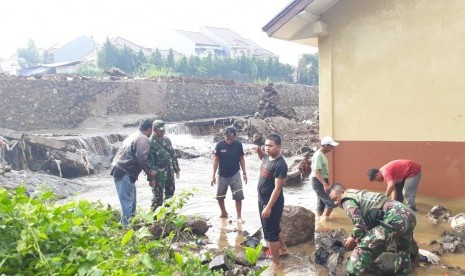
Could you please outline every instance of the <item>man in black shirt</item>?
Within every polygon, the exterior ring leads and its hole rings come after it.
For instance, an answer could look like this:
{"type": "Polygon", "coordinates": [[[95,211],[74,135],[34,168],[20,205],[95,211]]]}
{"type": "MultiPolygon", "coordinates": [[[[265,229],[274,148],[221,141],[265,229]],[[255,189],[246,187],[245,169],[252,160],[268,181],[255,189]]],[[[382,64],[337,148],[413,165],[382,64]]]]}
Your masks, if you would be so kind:
{"type": "Polygon", "coordinates": [[[260,147],[257,147],[257,153],[262,162],[260,169],[260,175],[257,188],[258,192],[258,202],[261,221],[265,239],[269,244],[271,250],[272,260],[272,268],[281,268],[280,255],[284,255],[289,253],[284,240],[284,236],[281,230],[280,225],[284,204],[283,187],[286,181],[288,167],[284,159],[281,155],[281,138],[275,134],[270,134],[265,141],[265,147],[266,155],[260,147]]]}
{"type": "Polygon", "coordinates": [[[240,167],[242,170],[244,183],[247,184],[247,178],[245,164],[243,147],[241,142],[234,140],[236,135],[236,130],[232,127],[225,128],[224,135],[225,139],[217,143],[214,154],[213,173],[211,184],[212,186],[216,184],[216,174],[219,167],[219,172],[217,193],[216,197],[221,210],[220,218],[227,218],[228,214],[225,208],[224,198],[225,198],[227,192],[228,186],[231,188],[232,196],[236,203],[237,218],[238,222],[242,222],[241,214],[242,202],[244,198],[241,179],[239,171],[240,167]]]}

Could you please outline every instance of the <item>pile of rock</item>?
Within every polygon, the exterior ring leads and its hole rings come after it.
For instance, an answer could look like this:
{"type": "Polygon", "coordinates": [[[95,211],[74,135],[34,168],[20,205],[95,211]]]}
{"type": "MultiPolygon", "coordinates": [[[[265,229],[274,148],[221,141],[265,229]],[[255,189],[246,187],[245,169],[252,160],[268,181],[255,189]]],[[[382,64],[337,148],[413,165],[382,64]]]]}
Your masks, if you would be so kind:
{"type": "Polygon", "coordinates": [[[435,205],[426,215],[428,221],[433,224],[438,224],[441,222],[450,222],[452,231],[445,231],[440,239],[434,240],[429,244],[434,246],[433,253],[434,253],[440,256],[447,253],[465,253],[465,213],[460,213],[454,216],[451,215],[451,211],[444,207],[439,205],[435,205]]]}
{"type": "Polygon", "coordinates": [[[315,240],[316,250],[310,259],[312,263],[318,264],[328,268],[329,272],[329,275],[335,275],[339,272],[343,271],[345,267],[343,264],[345,251],[343,244],[348,235],[343,229],[336,229],[329,231],[319,231],[315,233],[315,240]]]}
{"type": "Polygon", "coordinates": [[[291,108],[284,108],[280,107],[280,101],[278,92],[275,89],[273,83],[269,83],[265,88],[264,86],[263,92],[260,96],[259,104],[258,109],[254,117],[257,118],[262,119],[270,117],[274,117],[281,116],[290,119],[297,119],[297,114],[295,110],[291,108]]]}
{"type": "MultiPolygon", "coordinates": [[[[303,243],[304,243],[314,238],[315,214],[307,209],[300,206],[285,205],[284,208],[281,223],[281,230],[285,237],[287,247],[303,243]]],[[[210,263],[210,268],[213,270],[223,269],[225,275],[254,275],[253,273],[261,269],[261,267],[251,264],[246,257],[246,253],[244,248],[241,249],[235,248],[234,260],[228,259],[227,254],[218,254],[210,263]]],[[[250,236],[245,230],[243,233],[245,241],[240,245],[255,248],[261,243],[263,238],[261,229],[260,229],[250,236]]],[[[262,252],[258,258],[263,259],[265,258],[265,254],[262,252]]],[[[262,249],[265,250],[264,246],[262,249]]]]}

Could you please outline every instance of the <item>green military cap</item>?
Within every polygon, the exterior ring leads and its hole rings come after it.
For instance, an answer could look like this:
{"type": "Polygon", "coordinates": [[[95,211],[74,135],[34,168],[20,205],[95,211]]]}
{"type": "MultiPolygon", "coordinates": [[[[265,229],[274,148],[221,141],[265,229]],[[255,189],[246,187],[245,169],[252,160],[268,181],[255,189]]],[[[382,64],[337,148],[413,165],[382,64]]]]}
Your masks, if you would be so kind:
{"type": "Polygon", "coordinates": [[[165,130],[165,122],[161,120],[156,120],[154,121],[153,122],[153,129],[164,130],[165,130]]]}

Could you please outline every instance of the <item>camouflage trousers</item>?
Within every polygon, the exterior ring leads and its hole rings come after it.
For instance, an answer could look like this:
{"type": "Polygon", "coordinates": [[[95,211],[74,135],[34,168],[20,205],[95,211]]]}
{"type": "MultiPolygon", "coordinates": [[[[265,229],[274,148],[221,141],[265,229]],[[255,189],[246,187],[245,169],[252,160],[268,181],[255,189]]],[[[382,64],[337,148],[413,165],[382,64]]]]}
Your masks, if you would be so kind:
{"type": "Polygon", "coordinates": [[[164,170],[157,169],[156,183],[155,187],[152,187],[152,194],[153,192],[152,202],[151,206],[152,210],[156,210],[158,207],[163,205],[164,199],[169,199],[174,195],[175,189],[175,182],[174,171],[169,169],[162,169],[164,170]]]}
{"type": "Polygon", "coordinates": [[[398,255],[394,265],[396,271],[395,275],[409,275],[412,269],[410,257],[410,248],[414,245],[413,236],[413,231],[416,224],[416,220],[415,216],[407,206],[401,203],[393,201],[386,204],[392,204],[391,208],[387,210],[382,221],[385,225],[378,225],[368,231],[366,235],[361,239],[353,251],[351,256],[347,264],[347,271],[349,275],[360,275],[375,261],[378,256],[382,254],[390,243],[395,243],[398,255]]]}

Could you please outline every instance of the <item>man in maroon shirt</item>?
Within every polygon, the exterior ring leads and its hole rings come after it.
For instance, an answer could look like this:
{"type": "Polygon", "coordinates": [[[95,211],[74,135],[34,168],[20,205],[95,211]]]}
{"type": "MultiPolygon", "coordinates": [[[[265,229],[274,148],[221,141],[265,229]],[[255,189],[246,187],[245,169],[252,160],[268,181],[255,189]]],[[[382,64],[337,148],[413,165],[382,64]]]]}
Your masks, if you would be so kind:
{"type": "Polygon", "coordinates": [[[403,202],[404,198],[412,210],[416,210],[415,197],[422,173],[420,164],[410,160],[394,160],[388,163],[379,169],[373,168],[368,171],[368,175],[369,181],[385,182],[387,183],[387,187],[385,195],[400,202],[403,202]]]}

